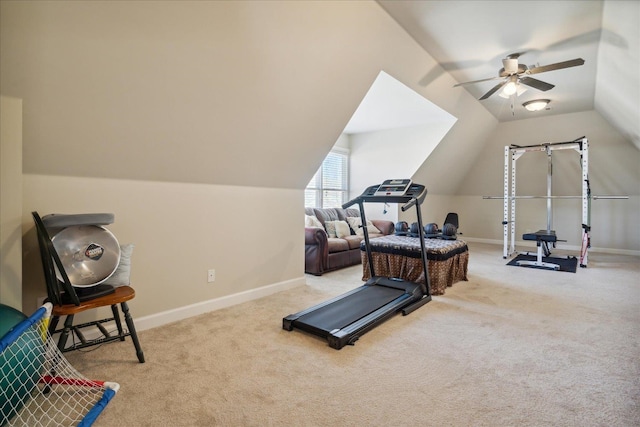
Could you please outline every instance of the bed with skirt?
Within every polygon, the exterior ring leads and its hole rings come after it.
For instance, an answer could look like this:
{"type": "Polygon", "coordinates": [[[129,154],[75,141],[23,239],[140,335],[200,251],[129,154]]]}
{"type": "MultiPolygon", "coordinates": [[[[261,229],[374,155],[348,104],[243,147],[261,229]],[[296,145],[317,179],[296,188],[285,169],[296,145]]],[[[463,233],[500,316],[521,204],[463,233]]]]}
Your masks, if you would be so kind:
{"type": "MultiPolygon", "coordinates": [[[[371,239],[370,244],[375,273],[378,276],[400,278],[404,280],[419,283],[425,283],[419,238],[406,236],[389,235],[382,237],[371,239]]],[[[432,295],[443,295],[446,289],[459,281],[468,281],[467,276],[469,253],[467,243],[461,240],[425,239],[425,246],[427,253],[429,276],[432,295]]],[[[360,247],[363,269],[363,281],[369,280],[370,276],[369,264],[363,240],[360,247]]]]}

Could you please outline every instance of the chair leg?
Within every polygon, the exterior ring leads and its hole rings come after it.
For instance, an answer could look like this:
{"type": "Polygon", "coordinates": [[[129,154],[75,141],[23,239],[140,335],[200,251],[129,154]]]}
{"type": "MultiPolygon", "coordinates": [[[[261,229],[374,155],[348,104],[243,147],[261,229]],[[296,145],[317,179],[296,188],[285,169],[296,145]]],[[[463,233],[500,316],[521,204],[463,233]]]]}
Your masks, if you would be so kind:
{"type": "Polygon", "coordinates": [[[135,347],[137,356],[140,363],[144,363],[145,361],[143,352],[140,345],[134,324],[133,320],[129,312],[128,306],[126,302],[122,302],[121,307],[124,314],[125,320],[135,347]]]}
{"type": "Polygon", "coordinates": [[[119,336],[121,341],[125,341],[124,331],[123,330],[121,321],[117,304],[113,304],[115,305],[111,305],[112,312],[114,320],[116,324],[119,336]]]}
{"type": "Polygon", "coordinates": [[[52,316],[49,325],[49,332],[52,337],[57,327],[59,320],[59,316],[52,316]]]}
{"type": "Polygon", "coordinates": [[[58,349],[63,353],[69,336],[69,335],[72,330],[74,315],[67,315],[64,323],[64,327],[61,333],[58,343],[58,349]]]}

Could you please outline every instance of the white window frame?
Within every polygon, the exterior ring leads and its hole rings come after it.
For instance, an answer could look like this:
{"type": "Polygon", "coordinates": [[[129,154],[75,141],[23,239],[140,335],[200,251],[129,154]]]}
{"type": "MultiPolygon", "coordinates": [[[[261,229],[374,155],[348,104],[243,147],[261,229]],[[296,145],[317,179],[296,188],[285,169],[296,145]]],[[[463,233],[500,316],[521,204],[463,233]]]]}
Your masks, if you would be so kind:
{"type": "Polygon", "coordinates": [[[319,208],[334,207],[341,207],[341,205],[347,201],[349,193],[349,162],[350,150],[338,147],[334,147],[323,161],[323,163],[305,189],[305,207],[313,207],[319,208]],[[323,174],[327,165],[325,163],[332,154],[341,156],[344,158],[342,174],[342,188],[325,188],[323,182],[323,174]],[[334,206],[324,205],[329,201],[324,197],[327,191],[335,192],[337,191],[342,193],[340,206],[334,206]],[[310,206],[307,203],[307,193],[310,191],[315,192],[315,206],[310,206]],[[319,187],[314,185],[316,181],[319,183],[319,187]]]}

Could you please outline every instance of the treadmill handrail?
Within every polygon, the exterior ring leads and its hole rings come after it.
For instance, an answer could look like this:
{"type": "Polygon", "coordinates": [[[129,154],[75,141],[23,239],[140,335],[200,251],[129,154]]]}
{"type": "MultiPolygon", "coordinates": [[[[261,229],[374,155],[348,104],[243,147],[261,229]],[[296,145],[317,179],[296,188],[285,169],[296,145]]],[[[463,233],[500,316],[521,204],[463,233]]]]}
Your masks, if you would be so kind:
{"type": "Polygon", "coordinates": [[[364,208],[364,202],[385,203],[405,203],[401,208],[403,212],[413,207],[416,207],[416,212],[421,250],[421,259],[425,276],[425,282],[423,286],[423,291],[426,296],[431,296],[431,291],[430,282],[428,274],[428,263],[424,238],[425,240],[420,206],[426,198],[427,190],[425,186],[418,184],[414,184],[406,191],[419,189],[420,193],[416,196],[414,192],[409,195],[374,195],[379,186],[373,186],[369,187],[359,196],[348,202],[343,205],[343,210],[355,204],[358,204],[360,213],[363,234],[365,245],[365,250],[369,266],[370,276],[376,277],[367,224],[364,208]]]}
{"type": "MultiPolygon", "coordinates": [[[[404,212],[411,208],[414,205],[418,202],[418,199],[414,197],[408,202],[405,205],[401,206],[401,210],[404,212]]],[[[426,196],[426,190],[424,193],[425,193],[426,196]]]]}

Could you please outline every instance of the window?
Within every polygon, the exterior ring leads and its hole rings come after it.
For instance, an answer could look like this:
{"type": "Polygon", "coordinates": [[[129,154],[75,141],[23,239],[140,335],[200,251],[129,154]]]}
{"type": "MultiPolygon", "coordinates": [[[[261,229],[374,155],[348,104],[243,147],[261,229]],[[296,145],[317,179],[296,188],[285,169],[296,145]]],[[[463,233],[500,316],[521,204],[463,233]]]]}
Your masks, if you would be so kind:
{"type": "Polygon", "coordinates": [[[305,193],[305,207],[316,207],[321,208],[340,207],[347,201],[348,189],[348,166],[349,154],[348,150],[334,148],[327,156],[319,170],[316,173],[306,188],[305,193]]]}

